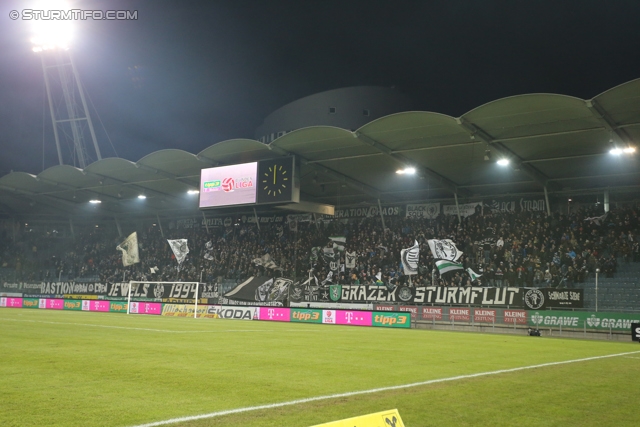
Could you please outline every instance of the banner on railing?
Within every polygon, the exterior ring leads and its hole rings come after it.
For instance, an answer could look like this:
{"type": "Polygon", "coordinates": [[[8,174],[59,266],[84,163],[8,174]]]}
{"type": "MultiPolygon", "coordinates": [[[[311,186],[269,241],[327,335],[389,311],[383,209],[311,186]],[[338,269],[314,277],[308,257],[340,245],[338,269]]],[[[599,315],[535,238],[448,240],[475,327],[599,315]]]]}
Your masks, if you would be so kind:
{"type": "Polygon", "coordinates": [[[584,304],[584,289],[578,289],[537,288],[536,288],[524,289],[523,300],[525,309],[536,310],[551,308],[583,308],[584,304]]]}
{"type": "Polygon", "coordinates": [[[327,289],[323,289],[319,294],[318,301],[323,302],[350,303],[380,303],[384,302],[391,303],[455,305],[518,307],[523,307],[523,294],[524,288],[509,287],[505,288],[477,287],[447,287],[433,286],[412,288],[405,286],[397,287],[390,291],[386,286],[368,285],[330,285],[327,289]]]}

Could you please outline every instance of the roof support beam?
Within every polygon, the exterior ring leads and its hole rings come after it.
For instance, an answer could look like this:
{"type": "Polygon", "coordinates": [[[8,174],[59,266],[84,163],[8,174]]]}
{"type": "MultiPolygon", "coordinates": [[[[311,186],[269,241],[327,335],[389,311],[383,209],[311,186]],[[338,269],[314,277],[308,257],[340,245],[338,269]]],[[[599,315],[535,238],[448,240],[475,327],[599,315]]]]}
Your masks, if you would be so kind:
{"type": "Polygon", "coordinates": [[[591,99],[593,100],[586,101],[586,105],[594,116],[601,121],[606,128],[608,130],[615,133],[620,139],[624,144],[630,144],[631,138],[625,129],[619,128],[617,124],[613,119],[604,109],[597,101],[596,99],[591,99]]]}
{"type": "MultiPolygon", "coordinates": [[[[81,205],[51,196],[30,191],[16,188],[0,184],[0,186],[16,193],[25,196],[32,203],[40,203],[57,209],[61,209],[69,214],[77,212],[81,205]]],[[[104,207],[100,207],[102,212],[114,215],[114,212],[104,207]]]]}
{"type": "Polygon", "coordinates": [[[171,173],[152,167],[142,164],[137,163],[134,165],[138,168],[152,172],[159,175],[173,180],[180,181],[188,185],[194,186],[194,185],[199,187],[199,182],[194,183],[191,179],[185,177],[181,177],[171,173]]]}
{"type": "MultiPolygon", "coordinates": [[[[102,180],[111,180],[115,182],[119,185],[130,187],[135,189],[143,193],[149,194],[153,194],[161,198],[165,198],[171,200],[181,203],[183,202],[170,195],[170,194],[151,189],[134,183],[130,183],[110,176],[100,174],[93,172],[84,171],[85,174],[90,175],[97,177],[102,180]]],[[[195,187],[199,189],[199,185],[195,187]]]]}
{"type": "Polygon", "coordinates": [[[102,200],[102,198],[110,200],[114,202],[119,202],[119,199],[87,188],[76,187],[63,183],[46,178],[36,177],[36,180],[45,182],[55,186],[58,186],[67,190],[82,192],[86,192],[98,195],[102,200]]]}
{"type": "Polygon", "coordinates": [[[411,166],[416,168],[418,172],[427,177],[436,181],[455,194],[459,194],[460,191],[456,183],[428,168],[424,166],[417,164],[413,161],[404,155],[396,152],[368,136],[356,131],[354,135],[361,141],[367,144],[387,156],[407,166],[411,166]]]}
{"type": "MultiPolygon", "coordinates": [[[[318,171],[348,186],[364,193],[372,197],[380,198],[381,191],[373,187],[371,187],[363,183],[334,170],[321,165],[311,163],[303,157],[297,154],[294,155],[300,159],[301,164],[310,166],[318,171]]],[[[283,156],[291,155],[293,154],[279,147],[278,147],[271,144],[267,145],[269,149],[283,156]]]]}
{"type": "Polygon", "coordinates": [[[523,162],[523,160],[485,131],[462,117],[457,120],[458,124],[473,138],[478,139],[484,142],[493,149],[509,159],[513,164],[536,181],[543,186],[549,186],[549,178],[532,166],[523,162]]]}

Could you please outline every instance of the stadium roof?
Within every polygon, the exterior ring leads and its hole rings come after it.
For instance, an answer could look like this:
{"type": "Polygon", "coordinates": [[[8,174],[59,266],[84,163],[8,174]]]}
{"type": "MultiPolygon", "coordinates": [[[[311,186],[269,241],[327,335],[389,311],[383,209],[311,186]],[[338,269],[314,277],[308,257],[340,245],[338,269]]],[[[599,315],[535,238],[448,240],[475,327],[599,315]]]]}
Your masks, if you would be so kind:
{"type": "Polygon", "coordinates": [[[182,214],[197,212],[197,196],[187,195],[187,191],[198,189],[200,169],[295,154],[301,161],[301,200],[345,206],[372,203],[402,203],[416,201],[450,199],[456,194],[460,200],[542,192],[546,185],[550,194],[561,192],[596,192],[611,187],[637,191],[640,186],[639,154],[615,156],[609,154],[610,148],[636,146],[640,138],[640,78],[611,89],[589,100],[554,94],[527,94],[499,99],[476,108],[458,118],[431,112],[404,112],[380,118],[353,132],[333,127],[312,127],[295,130],[267,144],[247,139],[235,139],[217,143],[196,154],[177,149],[155,151],[135,163],[121,158],[102,159],[82,169],[65,165],[51,167],[37,175],[14,171],[0,178],[0,215],[15,216],[48,214],[62,216],[96,211],[107,216],[117,215],[182,214]],[[416,167],[417,175],[398,175],[395,171],[408,166],[416,167]],[[500,167],[494,162],[503,156],[511,160],[510,166],[500,167]],[[90,205],[92,199],[102,200],[101,205],[90,205]],[[484,160],[488,149],[492,160],[484,160]],[[146,200],[137,199],[143,193],[146,200]]]}

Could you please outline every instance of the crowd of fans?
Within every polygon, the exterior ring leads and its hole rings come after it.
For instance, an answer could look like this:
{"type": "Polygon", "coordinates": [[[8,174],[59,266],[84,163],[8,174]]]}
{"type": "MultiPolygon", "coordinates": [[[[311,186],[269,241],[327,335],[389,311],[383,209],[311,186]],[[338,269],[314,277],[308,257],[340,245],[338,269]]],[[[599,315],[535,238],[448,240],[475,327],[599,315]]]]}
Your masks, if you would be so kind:
{"type": "Polygon", "coordinates": [[[212,282],[227,279],[238,282],[255,275],[280,276],[301,280],[309,278],[323,284],[355,284],[471,286],[472,280],[465,270],[457,270],[440,277],[427,243],[427,239],[451,239],[464,254],[460,259],[465,268],[470,267],[481,277],[472,285],[495,286],[578,286],[598,269],[609,278],[614,276],[619,262],[640,262],[638,237],[639,221],[637,208],[618,208],[605,215],[592,209],[569,214],[555,213],[549,216],[542,212],[499,213],[483,212],[462,219],[441,215],[435,219],[386,218],[384,229],[380,217],[326,220],[307,222],[261,225],[246,223],[217,227],[169,230],[164,235],[156,224],[138,232],[140,264],[123,267],[121,254],[115,247],[124,240],[115,231],[102,227],[79,233],[73,238],[62,238],[51,232],[30,232],[22,228],[16,237],[5,230],[0,233],[0,273],[7,280],[25,281],[84,280],[111,282],[135,280],[212,282]],[[414,245],[414,240],[420,244],[419,273],[410,277],[403,274],[399,251],[414,245]],[[330,273],[330,261],[311,248],[333,248],[330,236],[345,236],[344,251],[336,251],[341,266],[336,274],[330,273]],[[189,254],[179,266],[166,239],[188,239],[189,254]],[[355,268],[345,268],[345,252],[357,254],[355,268]]]}

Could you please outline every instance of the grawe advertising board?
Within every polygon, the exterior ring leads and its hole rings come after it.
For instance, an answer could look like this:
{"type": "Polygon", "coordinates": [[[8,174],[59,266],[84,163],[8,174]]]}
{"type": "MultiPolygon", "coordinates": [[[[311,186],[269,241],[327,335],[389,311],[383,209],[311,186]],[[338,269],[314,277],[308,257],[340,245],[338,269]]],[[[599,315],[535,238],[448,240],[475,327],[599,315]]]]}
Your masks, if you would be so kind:
{"type": "Polygon", "coordinates": [[[201,173],[200,192],[200,199],[199,208],[206,208],[235,205],[252,204],[256,202],[257,175],[257,162],[202,169],[201,173]]]}
{"type": "Polygon", "coordinates": [[[288,308],[268,307],[260,307],[259,312],[259,320],[271,321],[290,322],[290,310],[292,310],[288,308]]]}
{"type": "Polygon", "coordinates": [[[162,313],[162,303],[140,302],[131,302],[130,313],[136,314],[140,314],[161,315],[162,313]]]}
{"type": "Polygon", "coordinates": [[[603,312],[587,312],[565,311],[554,310],[550,311],[540,311],[530,312],[528,323],[530,326],[542,328],[549,327],[556,329],[560,327],[569,328],[593,330],[614,331],[623,331],[628,332],[632,324],[640,322],[640,313],[636,314],[615,313],[603,312]]]}

